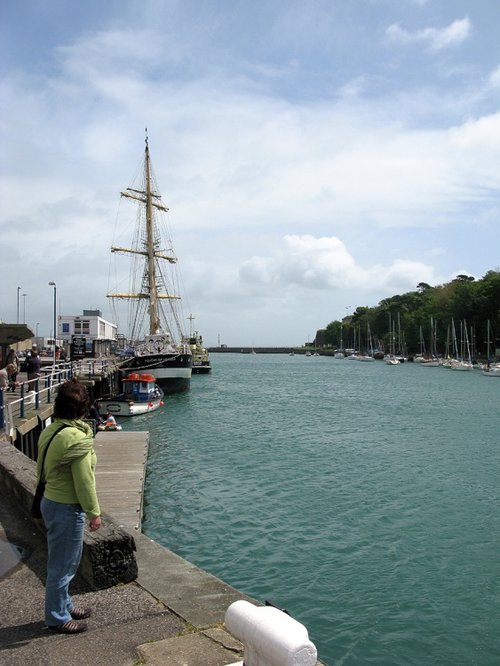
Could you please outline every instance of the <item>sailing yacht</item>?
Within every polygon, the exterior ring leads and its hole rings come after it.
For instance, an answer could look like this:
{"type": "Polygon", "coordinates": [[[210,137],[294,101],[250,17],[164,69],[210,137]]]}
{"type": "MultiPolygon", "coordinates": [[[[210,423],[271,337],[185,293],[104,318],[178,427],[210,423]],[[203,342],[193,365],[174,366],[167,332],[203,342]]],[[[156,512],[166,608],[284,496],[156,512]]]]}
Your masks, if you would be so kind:
{"type": "Polygon", "coordinates": [[[490,319],[487,322],[487,362],[482,368],[482,374],[486,376],[493,377],[500,377],[500,363],[491,363],[491,330],[490,319]]]}
{"type": "Polygon", "coordinates": [[[339,359],[344,359],[345,357],[343,342],[343,328],[342,323],[341,321],[340,332],[340,347],[336,350],[334,354],[334,358],[339,359]]]}
{"type": "Polygon", "coordinates": [[[369,322],[367,325],[367,349],[366,353],[360,354],[355,354],[355,360],[365,362],[371,362],[375,361],[373,354],[373,348],[371,332],[369,322]]]}
{"type": "Polygon", "coordinates": [[[453,370],[458,371],[469,371],[473,370],[473,366],[471,358],[470,347],[467,332],[466,322],[460,322],[461,333],[460,346],[460,352],[458,349],[458,342],[456,336],[455,328],[453,318],[452,320],[452,327],[454,339],[454,344],[456,351],[455,359],[452,360],[449,367],[453,370]]]}
{"type": "Polygon", "coordinates": [[[180,296],[175,293],[177,281],[174,269],[177,260],[172,251],[173,244],[167,233],[166,214],[169,210],[163,203],[153,178],[147,134],[146,133],[142,189],[128,188],[120,195],[138,204],[139,210],[138,221],[134,236],[133,247],[129,248],[113,246],[110,252],[129,255],[131,261],[130,292],[107,293],[115,306],[117,301],[126,300],[131,304],[129,311],[129,343],[134,353],[120,368],[125,377],[132,373],[146,372],[154,377],[156,382],[165,393],[174,393],[189,389],[192,370],[192,351],[181,330],[180,296]]]}
{"type": "Polygon", "coordinates": [[[436,339],[437,337],[436,322],[432,316],[430,319],[430,358],[423,358],[420,362],[421,367],[439,367],[443,364],[437,355],[437,348],[436,339]]]}
{"type": "Polygon", "coordinates": [[[400,365],[400,360],[396,356],[395,351],[396,343],[395,326],[395,322],[392,321],[391,313],[389,313],[389,333],[390,337],[389,342],[389,354],[384,356],[384,360],[387,365],[400,365]]]}

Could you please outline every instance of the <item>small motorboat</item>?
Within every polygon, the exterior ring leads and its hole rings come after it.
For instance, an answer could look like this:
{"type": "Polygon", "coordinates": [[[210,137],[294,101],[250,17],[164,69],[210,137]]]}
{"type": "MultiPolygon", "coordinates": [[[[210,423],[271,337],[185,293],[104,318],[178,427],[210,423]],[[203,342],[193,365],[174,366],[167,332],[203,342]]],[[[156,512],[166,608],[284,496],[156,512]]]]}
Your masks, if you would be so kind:
{"type": "MultiPolygon", "coordinates": [[[[148,374],[131,373],[122,380],[122,393],[107,399],[99,399],[99,405],[101,414],[109,414],[113,416],[133,416],[147,413],[155,410],[164,405],[163,399],[164,395],[162,390],[155,382],[155,376],[148,374]]],[[[99,429],[108,430],[118,429],[118,426],[111,421],[106,428],[106,421],[99,426],[99,429]]]]}
{"type": "Polygon", "coordinates": [[[102,423],[97,426],[97,430],[101,432],[120,431],[122,430],[122,426],[115,423],[116,424],[110,424],[102,423]]]}

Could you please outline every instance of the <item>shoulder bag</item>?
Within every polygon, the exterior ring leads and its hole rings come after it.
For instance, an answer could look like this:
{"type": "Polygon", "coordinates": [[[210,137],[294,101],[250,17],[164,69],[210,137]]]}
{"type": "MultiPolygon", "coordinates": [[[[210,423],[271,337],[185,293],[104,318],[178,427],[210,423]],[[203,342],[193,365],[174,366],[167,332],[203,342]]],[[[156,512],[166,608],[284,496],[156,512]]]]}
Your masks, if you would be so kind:
{"type": "Polygon", "coordinates": [[[65,424],[51,436],[44,451],[41,468],[41,475],[35,491],[31,509],[31,514],[32,518],[40,519],[42,518],[41,509],[41,500],[44,494],[46,483],[44,479],[44,466],[47,453],[50,444],[57,434],[69,425],[65,424]]]}

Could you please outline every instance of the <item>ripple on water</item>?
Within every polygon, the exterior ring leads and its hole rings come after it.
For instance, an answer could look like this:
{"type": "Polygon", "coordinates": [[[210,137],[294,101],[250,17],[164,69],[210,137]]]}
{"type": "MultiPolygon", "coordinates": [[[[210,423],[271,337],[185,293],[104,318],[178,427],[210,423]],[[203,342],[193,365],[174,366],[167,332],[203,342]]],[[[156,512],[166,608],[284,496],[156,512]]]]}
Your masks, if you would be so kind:
{"type": "Polygon", "coordinates": [[[500,384],[475,373],[459,373],[407,364],[393,368],[382,363],[364,364],[333,359],[215,354],[213,376],[194,376],[190,393],[167,400],[165,414],[154,412],[147,421],[151,436],[146,487],[144,531],[176,552],[258,599],[270,598],[305,623],[326,664],[405,664],[496,664],[499,652],[499,538],[500,418],[498,409],[500,384]]]}

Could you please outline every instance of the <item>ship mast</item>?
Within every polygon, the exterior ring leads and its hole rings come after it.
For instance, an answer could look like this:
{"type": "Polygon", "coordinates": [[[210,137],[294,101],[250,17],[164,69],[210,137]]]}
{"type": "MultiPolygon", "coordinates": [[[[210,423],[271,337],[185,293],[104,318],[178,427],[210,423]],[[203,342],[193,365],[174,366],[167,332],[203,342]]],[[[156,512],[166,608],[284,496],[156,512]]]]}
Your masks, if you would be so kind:
{"type": "Polygon", "coordinates": [[[150,300],[149,304],[150,326],[149,333],[154,334],[158,333],[160,329],[160,324],[158,304],[158,293],[156,277],[155,253],[153,218],[150,157],[149,153],[148,138],[146,134],[145,163],[146,197],[146,247],[148,267],[149,294],[150,300]]]}
{"type": "Polygon", "coordinates": [[[161,327],[159,301],[162,299],[175,300],[181,299],[178,295],[159,293],[158,288],[158,274],[157,259],[162,259],[174,264],[177,260],[174,256],[168,255],[158,250],[158,242],[155,236],[155,223],[154,210],[157,209],[164,212],[168,212],[168,208],[161,202],[161,196],[154,191],[147,132],[146,128],[144,171],[144,190],[129,188],[120,195],[135,200],[144,205],[145,209],[145,239],[141,248],[129,248],[114,246],[110,249],[113,252],[135,254],[145,256],[145,268],[143,276],[142,290],[138,293],[108,293],[107,297],[122,299],[145,299],[149,300],[148,310],[149,314],[149,334],[154,335],[160,332],[161,327]]]}

